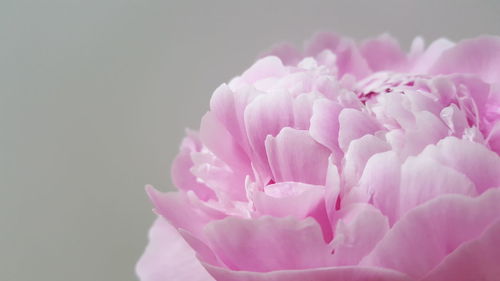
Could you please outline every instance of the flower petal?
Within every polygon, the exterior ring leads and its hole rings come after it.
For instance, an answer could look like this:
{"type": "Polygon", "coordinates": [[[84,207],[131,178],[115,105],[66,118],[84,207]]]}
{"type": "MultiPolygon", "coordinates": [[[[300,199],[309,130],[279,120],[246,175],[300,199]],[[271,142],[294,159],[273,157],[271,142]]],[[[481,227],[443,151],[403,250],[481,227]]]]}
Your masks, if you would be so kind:
{"type": "Polygon", "coordinates": [[[453,47],[445,51],[432,67],[429,72],[432,74],[450,74],[454,73],[475,74],[477,75],[486,82],[490,83],[500,81],[500,68],[497,66],[500,65],[500,37],[486,36],[485,36],[474,39],[464,40],[453,47]]]}
{"type": "Polygon", "coordinates": [[[500,275],[500,220],[491,224],[479,238],[463,244],[459,248],[449,255],[433,270],[422,280],[424,281],[439,281],[443,280],[464,281],[476,280],[489,281],[496,281],[500,275]]]}
{"type": "Polygon", "coordinates": [[[269,93],[256,98],[246,107],[244,115],[246,130],[250,145],[253,151],[253,155],[252,159],[263,174],[270,177],[271,174],[266,153],[265,140],[268,135],[274,136],[279,133],[283,127],[293,127],[293,107],[291,98],[286,92],[280,93],[269,93]]]}
{"type": "Polygon", "coordinates": [[[500,186],[500,179],[499,175],[500,167],[500,157],[494,152],[490,150],[481,144],[453,137],[447,137],[434,146],[428,146],[422,153],[422,154],[434,159],[446,166],[450,167],[467,176],[475,185],[478,192],[481,193],[490,188],[500,186]]]}
{"type": "Polygon", "coordinates": [[[232,270],[247,270],[261,272],[276,270],[313,268],[325,266],[330,253],[323,239],[320,227],[313,219],[309,218],[300,221],[293,218],[276,218],[268,216],[264,216],[259,218],[250,220],[231,217],[221,220],[212,222],[207,225],[204,232],[208,240],[209,245],[220,259],[232,270]]]}
{"type": "Polygon", "coordinates": [[[197,139],[193,136],[188,136],[183,139],[181,146],[180,152],[173,161],[171,170],[171,174],[173,185],[182,190],[186,191],[193,190],[199,198],[205,201],[216,197],[214,192],[204,184],[198,182],[195,177],[190,170],[194,164],[191,158],[191,154],[198,151],[200,149],[197,146],[201,145],[197,139]]]}
{"type": "Polygon", "coordinates": [[[167,280],[176,281],[183,281],[187,280],[198,281],[215,281],[196,258],[195,253],[183,239],[176,229],[162,218],[158,217],[149,231],[149,243],[144,253],[136,265],[136,273],[139,277],[141,281],[163,281],[167,280]]]}
{"type": "Polygon", "coordinates": [[[263,273],[259,272],[239,271],[234,271],[204,264],[208,271],[219,281],[307,281],[381,281],[415,281],[401,273],[386,269],[369,267],[342,267],[320,268],[300,270],[283,270],[263,273]]]}
{"type": "Polygon", "coordinates": [[[439,264],[448,254],[456,249],[462,244],[476,238],[494,221],[500,218],[500,189],[491,189],[475,198],[466,197],[461,195],[444,195],[419,206],[410,211],[396,223],[370,254],[363,259],[360,264],[366,266],[378,266],[393,269],[405,273],[414,278],[420,278],[424,276],[439,264]]]}
{"type": "Polygon", "coordinates": [[[269,136],[266,139],[266,149],[269,162],[275,182],[290,181],[322,185],[325,183],[327,163],[330,152],[327,148],[318,143],[312,139],[307,131],[288,128],[284,128],[276,137],[269,136]]]}

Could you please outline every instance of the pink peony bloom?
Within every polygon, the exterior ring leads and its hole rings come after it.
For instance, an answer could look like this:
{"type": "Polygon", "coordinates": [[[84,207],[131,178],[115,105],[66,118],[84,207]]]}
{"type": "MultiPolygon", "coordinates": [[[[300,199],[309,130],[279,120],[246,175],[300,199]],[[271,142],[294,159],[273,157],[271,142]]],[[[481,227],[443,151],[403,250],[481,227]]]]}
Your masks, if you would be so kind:
{"type": "Polygon", "coordinates": [[[188,131],[172,169],[173,182],[179,191],[164,193],[146,188],[159,217],[150,231],[150,243],[137,266],[137,273],[142,281],[188,280],[257,281],[313,281],[356,280],[375,281],[500,280],[500,37],[482,37],[455,44],[443,38],[426,48],[419,37],[414,41],[408,54],[402,51],[395,40],[386,35],[357,44],[351,40],[322,32],[312,39],[301,52],[288,45],[281,45],[259,60],[241,75],[216,89],[211,99],[210,109],[202,118],[199,132],[188,131]]]}

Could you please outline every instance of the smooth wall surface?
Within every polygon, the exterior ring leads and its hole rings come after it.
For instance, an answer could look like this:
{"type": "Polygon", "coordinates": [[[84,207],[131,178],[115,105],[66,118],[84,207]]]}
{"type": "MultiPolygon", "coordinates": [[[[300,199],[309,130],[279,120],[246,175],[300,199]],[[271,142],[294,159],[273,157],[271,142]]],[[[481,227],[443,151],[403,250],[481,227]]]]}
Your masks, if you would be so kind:
{"type": "Polygon", "coordinates": [[[386,32],[394,34],[406,48],[414,36],[421,35],[428,41],[444,36],[454,40],[485,34],[500,34],[500,1],[493,1],[235,1],[128,1],[124,0],[94,1],[3,1],[0,7],[0,280],[49,281],[135,280],[134,265],[145,247],[147,230],[154,217],[143,189],[147,182],[162,190],[170,190],[169,168],[186,127],[197,128],[199,119],[206,110],[212,90],[250,65],[258,53],[283,40],[299,44],[317,30],[331,30],[360,39],[386,32]]]}

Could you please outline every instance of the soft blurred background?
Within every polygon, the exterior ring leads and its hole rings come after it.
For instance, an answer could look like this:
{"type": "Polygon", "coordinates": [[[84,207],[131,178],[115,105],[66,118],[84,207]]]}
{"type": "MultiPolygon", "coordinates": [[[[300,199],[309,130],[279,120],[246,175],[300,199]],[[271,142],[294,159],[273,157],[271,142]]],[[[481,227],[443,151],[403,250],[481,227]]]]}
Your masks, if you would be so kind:
{"type": "Polygon", "coordinates": [[[148,182],[163,190],[171,189],[169,168],[186,127],[197,128],[199,119],[206,110],[213,89],[248,67],[259,53],[275,43],[286,40],[299,44],[316,30],[331,30],[360,39],[389,31],[407,48],[413,36],[422,35],[428,42],[442,36],[455,40],[479,35],[500,33],[500,1],[494,1],[296,1],[207,1],[191,2],[122,0],[84,1],[12,1],[0,0],[0,280],[43,281],[135,280],[134,265],[146,244],[147,230],[154,217],[143,187],[148,182]]]}

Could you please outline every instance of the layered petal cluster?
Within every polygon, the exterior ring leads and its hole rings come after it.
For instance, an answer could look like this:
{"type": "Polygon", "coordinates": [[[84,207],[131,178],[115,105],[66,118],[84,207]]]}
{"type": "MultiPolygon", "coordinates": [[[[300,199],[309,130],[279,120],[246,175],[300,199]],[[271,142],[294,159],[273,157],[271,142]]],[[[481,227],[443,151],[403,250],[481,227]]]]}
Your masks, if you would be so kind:
{"type": "Polygon", "coordinates": [[[319,33],[307,44],[302,52],[287,44],[276,46],[241,75],[215,89],[210,102],[210,110],[202,117],[199,132],[188,131],[172,167],[172,180],[178,191],[162,193],[150,187],[146,188],[158,217],[150,232],[150,243],[136,267],[142,281],[190,280],[257,281],[348,280],[423,280],[500,280],[500,37],[482,37],[455,43],[442,38],[425,47],[421,38],[415,39],[408,54],[401,50],[397,42],[386,34],[357,45],[353,40],[328,33],[319,33]]]}

